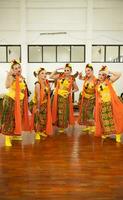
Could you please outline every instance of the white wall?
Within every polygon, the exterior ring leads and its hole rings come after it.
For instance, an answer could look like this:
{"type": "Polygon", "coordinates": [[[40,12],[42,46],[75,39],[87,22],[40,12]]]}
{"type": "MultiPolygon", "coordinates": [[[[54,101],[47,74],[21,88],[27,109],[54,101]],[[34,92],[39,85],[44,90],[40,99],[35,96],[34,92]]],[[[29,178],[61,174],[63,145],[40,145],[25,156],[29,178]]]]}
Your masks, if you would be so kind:
{"type": "MultiPolygon", "coordinates": [[[[30,44],[86,44],[86,63],[80,64],[81,63],[75,63],[73,66],[73,72],[77,71],[84,71],[85,64],[91,61],[91,44],[123,44],[123,1],[121,0],[61,0],[0,0],[0,44],[22,44],[22,63],[24,75],[27,77],[27,81],[31,90],[33,90],[33,85],[34,81],[33,72],[34,69],[39,67],[38,63],[27,63],[27,45],[30,44]],[[61,31],[68,33],[64,35],[40,35],[40,33],[58,32],[61,31]]],[[[6,72],[9,68],[9,64],[0,63],[0,72],[1,76],[0,81],[0,93],[5,92],[4,85],[5,80],[6,72]]],[[[109,66],[110,70],[119,71],[123,72],[123,63],[105,63],[109,66]]],[[[41,66],[45,66],[47,70],[53,70],[59,66],[64,66],[64,63],[44,63],[40,65],[41,66]]],[[[116,88],[118,95],[123,91],[123,75],[116,83],[116,88]]],[[[102,64],[96,63],[98,64],[93,64],[96,76],[100,65],[102,64]]],[[[77,80],[80,90],[81,88],[81,82],[77,80]]],[[[76,94],[76,101],[78,98],[78,94],[76,94]]]]}

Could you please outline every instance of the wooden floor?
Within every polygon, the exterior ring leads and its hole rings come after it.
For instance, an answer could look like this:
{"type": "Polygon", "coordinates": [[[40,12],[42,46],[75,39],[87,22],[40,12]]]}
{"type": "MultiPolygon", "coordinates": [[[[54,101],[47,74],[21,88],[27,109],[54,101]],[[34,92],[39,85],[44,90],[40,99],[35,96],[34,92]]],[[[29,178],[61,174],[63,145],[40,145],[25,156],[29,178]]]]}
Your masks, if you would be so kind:
{"type": "Polygon", "coordinates": [[[123,200],[123,144],[116,144],[114,139],[108,139],[103,142],[99,139],[93,137],[93,135],[83,133],[79,127],[74,128],[65,133],[58,134],[57,130],[55,135],[44,140],[34,142],[34,134],[23,134],[23,143],[16,141],[13,142],[13,147],[8,148],[3,146],[4,138],[0,136],[1,141],[0,146],[0,200],[123,200]]]}

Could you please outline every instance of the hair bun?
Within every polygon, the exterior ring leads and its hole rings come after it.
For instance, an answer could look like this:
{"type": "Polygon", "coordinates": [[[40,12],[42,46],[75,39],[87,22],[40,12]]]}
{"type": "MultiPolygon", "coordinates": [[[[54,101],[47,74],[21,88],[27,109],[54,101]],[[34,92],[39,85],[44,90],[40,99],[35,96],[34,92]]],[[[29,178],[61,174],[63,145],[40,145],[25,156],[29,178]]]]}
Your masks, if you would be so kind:
{"type": "Polygon", "coordinates": [[[43,68],[39,68],[38,70],[33,72],[34,76],[37,77],[41,71],[46,70],[43,68]]]}
{"type": "Polygon", "coordinates": [[[15,59],[14,58],[11,62],[11,64],[21,64],[15,59]]]}
{"type": "Polygon", "coordinates": [[[36,78],[37,76],[38,75],[36,71],[33,72],[33,73],[36,78]]]}

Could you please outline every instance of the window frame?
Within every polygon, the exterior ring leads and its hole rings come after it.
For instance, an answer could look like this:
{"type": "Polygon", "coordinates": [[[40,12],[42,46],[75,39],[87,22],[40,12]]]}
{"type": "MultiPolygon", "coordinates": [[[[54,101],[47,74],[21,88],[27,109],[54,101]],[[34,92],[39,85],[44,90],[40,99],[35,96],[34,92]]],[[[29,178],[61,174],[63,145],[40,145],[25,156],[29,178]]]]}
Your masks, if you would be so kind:
{"type": "Polygon", "coordinates": [[[19,60],[20,64],[22,59],[21,56],[22,54],[21,45],[15,44],[7,44],[9,45],[0,44],[0,47],[3,47],[1,46],[6,47],[6,61],[5,62],[1,62],[0,60],[0,63],[10,63],[8,60],[8,47],[14,47],[12,46],[16,47],[14,46],[20,47],[20,62],[19,60]]]}
{"type": "Polygon", "coordinates": [[[92,59],[92,63],[123,63],[121,62],[120,61],[120,47],[123,46],[123,45],[119,44],[121,45],[117,44],[106,44],[108,45],[102,44],[93,44],[92,47],[92,52],[93,50],[93,46],[103,46],[104,48],[104,61],[103,62],[101,61],[93,61],[92,59]],[[106,51],[107,49],[105,48],[111,46],[109,47],[114,46],[118,47],[118,57],[119,61],[113,62],[115,61],[111,62],[113,61],[106,61],[106,51]]]}
{"type": "Polygon", "coordinates": [[[29,64],[30,63],[61,63],[59,62],[64,63],[66,63],[66,61],[61,61],[63,62],[59,61],[58,60],[58,47],[61,46],[69,46],[70,48],[70,63],[85,63],[86,54],[85,56],[86,52],[86,45],[84,44],[69,44],[71,45],[67,44],[62,44],[64,45],[60,44],[56,44],[58,45],[54,44],[50,45],[52,44],[45,44],[47,45],[41,44],[43,45],[39,44],[35,44],[33,45],[28,45],[27,49],[28,53],[27,51],[28,59],[27,58],[29,64]],[[29,48],[34,46],[41,46],[42,48],[42,61],[40,62],[30,62],[29,59],[29,48]],[[55,62],[44,62],[43,59],[44,61],[43,56],[43,51],[44,47],[43,49],[44,46],[52,46],[56,47],[56,58],[55,62]],[[84,61],[83,62],[81,61],[77,61],[75,62],[71,61],[71,53],[72,55],[71,47],[73,46],[80,46],[84,47],[84,61]]]}

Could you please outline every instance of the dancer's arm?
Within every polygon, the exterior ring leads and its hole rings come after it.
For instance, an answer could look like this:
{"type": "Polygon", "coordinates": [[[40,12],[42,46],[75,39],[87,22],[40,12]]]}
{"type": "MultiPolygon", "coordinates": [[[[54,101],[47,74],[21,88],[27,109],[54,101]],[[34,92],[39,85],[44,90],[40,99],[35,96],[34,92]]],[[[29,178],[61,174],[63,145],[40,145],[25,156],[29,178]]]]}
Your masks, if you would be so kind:
{"type": "Polygon", "coordinates": [[[78,74],[80,75],[78,76],[80,80],[85,80],[85,78],[82,74],[82,72],[78,74]]]}
{"type": "Polygon", "coordinates": [[[49,77],[51,79],[58,79],[59,77],[59,73],[58,75],[56,70],[52,72],[49,77]]]}
{"type": "Polygon", "coordinates": [[[111,82],[115,82],[117,80],[121,77],[121,73],[119,72],[115,72],[109,71],[109,73],[111,76],[110,75],[110,80],[111,82]]]}
{"type": "Polygon", "coordinates": [[[73,86],[72,93],[77,92],[79,89],[76,83],[76,81],[74,81],[73,86]]]}
{"type": "Polygon", "coordinates": [[[14,80],[13,74],[13,70],[11,68],[10,72],[7,72],[7,78],[6,76],[5,86],[7,89],[10,88],[14,80]]]}

